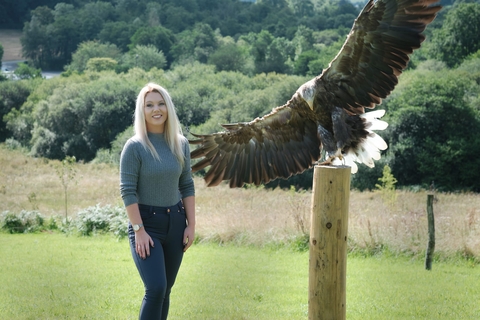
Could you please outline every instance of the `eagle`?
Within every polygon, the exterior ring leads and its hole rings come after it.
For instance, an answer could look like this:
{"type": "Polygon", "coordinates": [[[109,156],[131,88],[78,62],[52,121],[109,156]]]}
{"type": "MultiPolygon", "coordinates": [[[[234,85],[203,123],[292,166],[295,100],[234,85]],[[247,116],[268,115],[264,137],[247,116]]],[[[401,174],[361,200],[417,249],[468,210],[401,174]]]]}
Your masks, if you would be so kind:
{"type": "Polygon", "coordinates": [[[398,83],[398,78],[405,68],[414,49],[418,49],[425,38],[423,32],[428,24],[434,20],[441,7],[436,0],[369,0],[356,19],[340,51],[321,74],[303,84],[284,105],[276,107],[268,114],[250,121],[223,125],[224,131],[206,135],[194,134],[189,143],[197,146],[191,153],[191,159],[200,159],[192,167],[192,173],[210,166],[204,177],[207,186],[215,186],[226,180],[231,188],[242,187],[245,183],[259,185],[277,178],[289,178],[325,160],[322,164],[331,165],[344,164],[350,166],[353,174],[357,171],[356,162],[372,167],[381,156],[381,150],[387,149],[387,143],[374,131],[385,129],[388,124],[380,119],[384,114],[384,109],[365,113],[365,109],[373,109],[389,95],[398,83]]]}

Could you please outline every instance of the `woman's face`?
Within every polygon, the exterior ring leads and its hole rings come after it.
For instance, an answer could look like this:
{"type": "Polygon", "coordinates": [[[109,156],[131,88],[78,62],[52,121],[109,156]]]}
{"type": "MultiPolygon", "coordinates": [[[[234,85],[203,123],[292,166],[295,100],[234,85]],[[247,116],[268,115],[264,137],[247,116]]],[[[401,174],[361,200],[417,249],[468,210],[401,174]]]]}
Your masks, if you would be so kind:
{"type": "Polygon", "coordinates": [[[155,91],[153,92],[149,92],[145,97],[145,101],[144,112],[146,124],[147,131],[153,133],[164,133],[165,123],[167,121],[168,113],[167,107],[165,102],[161,94],[155,91]]]}

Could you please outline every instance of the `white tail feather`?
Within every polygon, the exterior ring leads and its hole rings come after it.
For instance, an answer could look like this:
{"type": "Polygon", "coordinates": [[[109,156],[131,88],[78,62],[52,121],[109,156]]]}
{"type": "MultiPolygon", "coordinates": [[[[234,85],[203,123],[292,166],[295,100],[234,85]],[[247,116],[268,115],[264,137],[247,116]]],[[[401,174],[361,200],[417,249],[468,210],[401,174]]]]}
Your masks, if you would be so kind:
{"type": "Polygon", "coordinates": [[[367,126],[367,130],[371,132],[374,130],[384,130],[388,127],[388,123],[378,119],[381,118],[385,114],[385,110],[376,110],[376,111],[365,113],[360,115],[360,117],[365,119],[368,125],[367,126]]]}
{"type": "Polygon", "coordinates": [[[364,141],[362,141],[355,151],[351,149],[347,153],[343,155],[344,157],[345,164],[351,167],[351,172],[356,174],[358,168],[355,162],[362,163],[372,168],[374,167],[374,160],[379,160],[381,157],[381,150],[385,150],[389,147],[384,140],[372,130],[383,130],[388,127],[388,123],[379,119],[385,114],[385,110],[375,110],[377,111],[369,112],[359,116],[366,120],[366,127],[369,134],[364,141]]]}
{"type": "Polygon", "coordinates": [[[379,135],[374,132],[371,132],[368,139],[366,140],[368,141],[380,150],[385,150],[389,147],[388,146],[384,140],[379,135]]]}

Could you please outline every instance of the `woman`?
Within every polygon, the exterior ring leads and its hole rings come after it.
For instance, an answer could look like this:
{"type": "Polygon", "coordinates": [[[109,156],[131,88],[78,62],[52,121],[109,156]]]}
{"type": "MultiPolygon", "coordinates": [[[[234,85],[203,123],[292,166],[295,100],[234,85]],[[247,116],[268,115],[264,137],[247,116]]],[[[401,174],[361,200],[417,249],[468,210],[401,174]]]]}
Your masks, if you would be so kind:
{"type": "Polygon", "coordinates": [[[145,294],[140,311],[140,319],[166,319],[168,314],[170,292],[173,285],[185,251],[190,247],[194,239],[195,223],[195,191],[190,166],[190,155],[188,142],[182,134],[180,125],[171,98],[166,90],[157,84],[149,83],[140,92],[137,98],[134,123],[135,135],[127,141],[121,154],[120,167],[120,190],[129,220],[129,237],[132,256],[145,287],[145,294]]]}

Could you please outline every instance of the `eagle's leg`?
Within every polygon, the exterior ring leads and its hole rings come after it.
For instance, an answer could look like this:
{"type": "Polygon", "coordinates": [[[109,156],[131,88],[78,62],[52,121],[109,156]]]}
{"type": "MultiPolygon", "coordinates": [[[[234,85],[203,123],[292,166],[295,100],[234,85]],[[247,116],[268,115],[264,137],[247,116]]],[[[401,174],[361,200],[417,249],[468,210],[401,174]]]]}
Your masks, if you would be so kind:
{"type": "Polygon", "coordinates": [[[351,130],[349,125],[347,125],[346,120],[348,116],[346,112],[343,108],[334,107],[332,111],[332,115],[331,116],[332,120],[333,130],[334,137],[336,141],[336,145],[337,153],[341,153],[340,151],[348,144],[349,144],[351,139],[350,136],[351,135],[350,130],[351,130]]]}
{"type": "Polygon", "coordinates": [[[346,123],[346,119],[348,116],[344,109],[337,107],[333,107],[331,117],[332,120],[333,134],[329,131],[320,125],[318,125],[317,131],[323,146],[326,152],[326,160],[320,163],[320,165],[331,165],[335,159],[343,160],[342,149],[349,143],[350,139],[350,128],[346,123]]]}
{"type": "Polygon", "coordinates": [[[337,151],[333,154],[329,154],[327,151],[327,156],[326,160],[320,163],[317,164],[321,165],[332,165],[334,160],[336,159],[343,160],[344,158],[342,154],[341,149],[337,149],[337,151]]]}
{"type": "Polygon", "coordinates": [[[321,162],[317,162],[317,164],[322,165],[331,165],[336,158],[343,159],[341,148],[337,148],[337,143],[335,138],[332,133],[319,124],[317,128],[317,132],[320,139],[323,147],[326,152],[326,157],[325,161],[321,162]]]}

